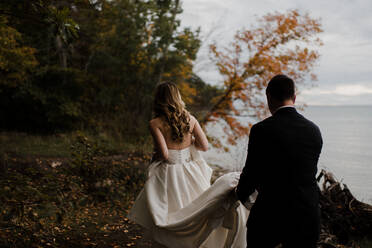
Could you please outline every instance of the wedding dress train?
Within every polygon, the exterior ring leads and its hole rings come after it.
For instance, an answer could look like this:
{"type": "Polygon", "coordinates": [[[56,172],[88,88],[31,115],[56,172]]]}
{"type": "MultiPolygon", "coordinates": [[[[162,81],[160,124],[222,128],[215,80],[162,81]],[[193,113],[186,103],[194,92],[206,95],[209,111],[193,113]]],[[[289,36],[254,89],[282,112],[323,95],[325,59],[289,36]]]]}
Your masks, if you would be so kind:
{"type": "Polygon", "coordinates": [[[224,175],[217,179],[212,186],[210,183],[212,170],[201,156],[194,146],[180,150],[169,150],[169,156],[168,161],[157,161],[152,163],[148,170],[148,180],[136,200],[128,216],[131,220],[147,229],[156,241],[168,247],[187,248],[195,248],[199,247],[210,248],[241,248],[246,247],[246,222],[249,211],[234,197],[233,190],[238,183],[240,173],[232,172],[224,175]]]}

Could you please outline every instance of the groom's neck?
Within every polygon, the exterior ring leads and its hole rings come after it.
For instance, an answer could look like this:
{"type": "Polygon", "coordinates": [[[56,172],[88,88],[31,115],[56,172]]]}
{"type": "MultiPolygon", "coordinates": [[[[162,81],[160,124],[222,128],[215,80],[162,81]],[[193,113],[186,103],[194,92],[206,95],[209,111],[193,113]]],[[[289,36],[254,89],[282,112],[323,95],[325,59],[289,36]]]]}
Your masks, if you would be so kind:
{"type": "Polygon", "coordinates": [[[272,115],[273,114],[278,110],[281,108],[288,107],[294,107],[294,103],[293,100],[288,99],[290,100],[286,100],[280,103],[275,106],[274,111],[272,111],[272,115]]]}
{"type": "Polygon", "coordinates": [[[294,106],[294,101],[292,99],[289,99],[285,100],[282,102],[280,107],[289,106],[294,106]]]}

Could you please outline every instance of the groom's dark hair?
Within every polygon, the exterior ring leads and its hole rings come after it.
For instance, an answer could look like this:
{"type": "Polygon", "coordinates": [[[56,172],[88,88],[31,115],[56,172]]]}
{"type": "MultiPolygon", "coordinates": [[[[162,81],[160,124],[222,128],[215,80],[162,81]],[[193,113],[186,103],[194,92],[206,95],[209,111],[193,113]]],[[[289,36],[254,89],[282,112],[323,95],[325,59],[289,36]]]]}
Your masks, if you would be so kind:
{"type": "Polygon", "coordinates": [[[275,76],[270,80],[266,89],[266,94],[268,94],[273,98],[277,100],[282,101],[290,99],[294,97],[295,93],[295,85],[293,80],[287,76],[285,75],[280,74],[275,76]]]}

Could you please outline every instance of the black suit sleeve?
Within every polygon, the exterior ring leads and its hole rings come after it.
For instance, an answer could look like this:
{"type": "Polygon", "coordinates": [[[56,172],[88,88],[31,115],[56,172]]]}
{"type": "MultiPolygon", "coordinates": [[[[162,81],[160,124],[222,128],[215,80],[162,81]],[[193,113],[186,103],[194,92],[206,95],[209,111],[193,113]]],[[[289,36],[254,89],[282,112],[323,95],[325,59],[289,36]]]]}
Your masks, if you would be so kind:
{"type": "Polygon", "coordinates": [[[257,186],[257,169],[259,165],[260,161],[260,153],[262,152],[260,147],[261,139],[259,132],[259,128],[254,125],[251,129],[249,137],[248,150],[246,162],[242,172],[240,176],[240,179],[236,190],[237,196],[240,201],[244,203],[248,198],[255,190],[257,186]]]}

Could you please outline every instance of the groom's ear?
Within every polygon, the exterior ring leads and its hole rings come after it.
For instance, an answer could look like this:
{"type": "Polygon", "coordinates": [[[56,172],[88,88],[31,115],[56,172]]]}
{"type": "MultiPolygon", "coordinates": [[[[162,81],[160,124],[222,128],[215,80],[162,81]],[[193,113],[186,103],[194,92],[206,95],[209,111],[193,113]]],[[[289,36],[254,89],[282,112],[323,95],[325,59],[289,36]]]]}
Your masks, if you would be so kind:
{"type": "Polygon", "coordinates": [[[294,95],[293,98],[293,105],[295,103],[296,99],[296,95],[294,95]]]}

